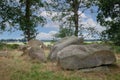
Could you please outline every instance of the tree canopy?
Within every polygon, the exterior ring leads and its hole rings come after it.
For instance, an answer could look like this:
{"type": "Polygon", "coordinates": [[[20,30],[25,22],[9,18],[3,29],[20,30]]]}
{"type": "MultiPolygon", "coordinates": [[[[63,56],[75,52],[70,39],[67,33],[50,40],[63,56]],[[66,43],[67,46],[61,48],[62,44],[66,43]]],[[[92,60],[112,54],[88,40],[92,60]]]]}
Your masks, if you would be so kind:
{"type": "Polygon", "coordinates": [[[57,15],[53,17],[54,22],[55,21],[59,21],[60,25],[60,27],[63,27],[59,29],[61,30],[61,31],[59,32],[64,31],[67,29],[71,29],[73,30],[73,34],[69,33],[72,35],[78,36],[82,36],[81,29],[82,29],[81,18],[82,14],[89,8],[91,7],[94,2],[94,0],[51,0],[51,2],[49,2],[49,10],[53,11],[52,12],[57,14],[57,15]],[[60,29],[65,29],[63,30],[60,29]]]}
{"type": "Polygon", "coordinates": [[[78,0],[0,0],[0,32],[5,30],[6,29],[10,28],[11,29],[13,27],[15,29],[23,31],[23,34],[26,40],[28,41],[31,39],[35,38],[35,37],[37,34],[37,29],[36,29],[38,25],[41,26],[39,25],[43,26],[46,22],[46,20],[43,16],[39,15],[45,10],[45,7],[47,11],[45,12],[49,12],[55,15],[53,16],[52,20],[54,21],[58,21],[60,25],[60,30],[57,36],[62,37],[74,35],[77,36],[82,36],[83,32],[82,30],[86,31],[86,33],[88,29],[88,31],[95,30],[91,28],[83,28],[83,24],[81,22],[82,18],[82,14],[89,8],[92,6],[93,6],[94,2],[97,2],[98,10],[98,14],[97,19],[100,24],[105,27],[106,27],[106,30],[102,33],[105,38],[114,42],[115,44],[120,45],[120,1],[118,0],[78,0]],[[46,6],[45,4],[46,1],[46,6]]]}
{"type": "Polygon", "coordinates": [[[21,6],[20,4],[21,9],[20,9],[22,13],[21,14],[19,19],[20,23],[19,21],[20,25],[20,31],[21,29],[24,33],[25,38],[28,40],[32,39],[33,37],[34,39],[37,33],[37,31],[35,27],[36,27],[41,24],[41,26],[43,26],[45,22],[45,18],[42,16],[40,16],[40,9],[44,7],[44,6],[41,0],[20,0],[21,6]]]}
{"type": "Polygon", "coordinates": [[[115,44],[120,46],[120,0],[113,0],[115,1],[111,0],[98,0],[98,5],[99,9],[97,19],[98,17],[98,21],[99,21],[101,25],[106,27],[106,29],[107,30],[103,31],[103,36],[109,40],[113,41],[115,44]]]}
{"type": "Polygon", "coordinates": [[[45,7],[44,6],[41,0],[1,0],[0,3],[1,8],[0,9],[1,13],[0,11],[0,17],[2,21],[0,23],[1,29],[4,30],[7,25],[7,24],[14,26],[14,28],[15,28],[19,30],[23,31],[23,34],[26,39],[29,40],[33,38],[35,38],[35,37],[37,33],[37,31],[36,27],[39,25],[43,26],[46,22],[44,17],[40,15],[41,12],[41,8],[45,7]]]}
{"type": "Polygon", "coordinates": [[[12,3],[8,0],[0,0],[0,30],[4,30],[3,31],[7,28],[5,27],[10,28],[12,26],[14,26],[14,22],[16,25],[17,19],[15,18],[19,17],[16,15],[19,13],[18,8],[15,7],[15,4],[10,4],[12,3]],[[12,6],[12,7],[11,8],[11,6],[12,6]]]}

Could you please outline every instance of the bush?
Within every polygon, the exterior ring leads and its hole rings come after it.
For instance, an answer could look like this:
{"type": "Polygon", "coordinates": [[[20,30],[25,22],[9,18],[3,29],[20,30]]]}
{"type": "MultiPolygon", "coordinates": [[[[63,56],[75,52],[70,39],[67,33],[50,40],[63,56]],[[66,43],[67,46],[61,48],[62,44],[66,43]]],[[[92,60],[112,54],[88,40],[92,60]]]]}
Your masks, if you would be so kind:
{"type": "Polygon", "coordinates": [[[113,46],[113,48],[115,52],[116,53],[120,53],[120,46],[113,46]]]}
{"type": "Polygon", "coordinates": [[[0,41],[0,50],[3,50],[5,48],[6,44],[5,43],[1,43],[0,41]]]}
{"type": "Polygon", "coordinates": [[[17,44],[11,44],[1,43],[0,41],[0,50],[7,49],[18,49],[19,45],[17,44]]]}
{"type": "Polygon", "coordinates": [[[8,44],[8,46],[7,44],[8,48],[13,49],[18,49],[19,45],[17,44],[8,44]]]}

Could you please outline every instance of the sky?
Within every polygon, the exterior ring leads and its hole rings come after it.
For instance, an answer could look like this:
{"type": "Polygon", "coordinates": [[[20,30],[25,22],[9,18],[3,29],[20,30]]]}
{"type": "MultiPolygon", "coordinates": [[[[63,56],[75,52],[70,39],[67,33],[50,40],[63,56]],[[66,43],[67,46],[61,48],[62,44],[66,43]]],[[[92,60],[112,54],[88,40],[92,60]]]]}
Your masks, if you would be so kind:
{"type": "MultiPolygon", "coordinates": [[[[50,21],[51,17],[51,15],[49,15],[44,11],[39,15],[45,16],[43,17],[47,18],[47,25],[46,23],[44,27],[39,26],[37,27],[38,31],[38,36],[37,34],[36,39],[43,40],[50,40],[54,38],[54,34],[56,34],[59,30],[59,22],[56,22],[50,21]]],[[[97,13],[96,15],[97,8],[95,7],[93,7],[93,8],[95,12],[96,13],[90,13],[90,11],[86,11],[86,12],[82,14],[82,19],[83,17],[82,23],[85,24],[85,27],[92,26],[94,27],[95,25],[95,29],[99,31],[100,32],[104,30],[104,27],[100,26],[100,24],[96,22],[96,17],[97,13]]],[[[0,35],[0,39],[22,39],[23,38],[22,33],[21,31],[15,31],[13,32],[4,32],[1,34],[0,35]]],[[[93,39],[93,37],[91,36],[87,36],[86,39],[93,39]]],[[[84,33],[85,37],[87,34],[88,33],[84,33]]],[[[77,13],[82,13],[80,11],[77,13]]],[[[99,36],[95,37],[98,38],[98,37],[99,36]]],[[[53,15],[55,14],[54,12],[53,15]]]]}

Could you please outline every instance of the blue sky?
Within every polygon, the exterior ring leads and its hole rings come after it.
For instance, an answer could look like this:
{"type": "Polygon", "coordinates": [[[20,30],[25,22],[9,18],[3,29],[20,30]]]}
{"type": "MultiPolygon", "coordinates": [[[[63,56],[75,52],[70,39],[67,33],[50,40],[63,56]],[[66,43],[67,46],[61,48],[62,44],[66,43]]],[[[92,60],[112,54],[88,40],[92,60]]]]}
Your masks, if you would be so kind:
{"type": "MultiPolygon", "coordinates": [[[[10,32],[6,31],[0,34],[0,39],[22,39],[23,38],[22,33],[21,31],[15,30],[17,31],[10,32]]],[[[50,27],[52,26],[48,27],[42,27],[40,26],[37,28],[39,33],[46,33],[47,34],[52,31],[58,31],[58,29],[56,28],[50,27]]],[[[43,38],[42,37],[42,39],[43,39],[43,38]]]]}
{"type": "MultiPolygon", "coordinates": [[[[48,19],[48,23],[43,27],[39,26],[37,28],[39,33],[36,38],[41,40],[45,39],[44,40],[48,39],[52,39],[54,34],[58,32],[59,30],[59,22],[54,22],[50,21],[51,15],[49,17],[46,12],[43,12],[40,14],[48,19]]],[[[95,28],[97,29],[95,30],[102,31],[103,29],[104,28],[100,26],[96,21],[96,17],[97,13],[96,15],[97,8],[95,7],[93,7],[93,9],[95,13],[92,13],[91,15],[90,11],[86,11],[86,12],[82,14],[83,21],[81,22],[85,24],[85,27],[93,25],[91,26],[97,26],[95,28]]],[[[0,39],[22,39],[23,37],[21,34],[23,33],[20,31],[15,31],[13,32],[4,32],[1,34],[0,35],[0,39]]],[[[90,35],[88,38],[92,38],[90,35]]],[[[86,35],[85,33],[84,35],[86,35]]]]}

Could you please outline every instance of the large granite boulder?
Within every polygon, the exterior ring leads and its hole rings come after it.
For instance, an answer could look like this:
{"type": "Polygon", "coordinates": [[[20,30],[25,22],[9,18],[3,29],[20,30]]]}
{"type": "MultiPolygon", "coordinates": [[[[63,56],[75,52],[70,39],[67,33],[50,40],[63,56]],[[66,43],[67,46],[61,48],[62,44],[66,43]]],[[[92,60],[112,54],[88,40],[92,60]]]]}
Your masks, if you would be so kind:
{"type": "Polygon", "coordinates": [[[115,63],[116,59],[115,56],[111,50],[110,52],[110,48],[106,46],[98,45],[71,45],[67,47],[66,47],[57,53],[57,57],[58,65],[62,67],[64,69],[69,69],[74,70],[84,68],[90,68],[99,66],[103,65],[107,65],[115,63]]]}
{"type": "Polygon", "coordinates": [[[48,59],[50,59],[52,61],[56,61],[57,57],[57,53],[64,48],[70,45],[77,44],[81,44],[81,39],[78,38],[74,36],[70,36],[72,37],[66,37],[57,42],[52,48],[50,54],[49,53],[48,59]]]}
{"type": "Polygon", "coordinates": [[[46,62],[47,60],[45,56],[45,54],[43,50],[38,47],[30,47],[32,48],[28,49],[28,55],[33,59],[37,59],[42,62],[46,62]]]}

